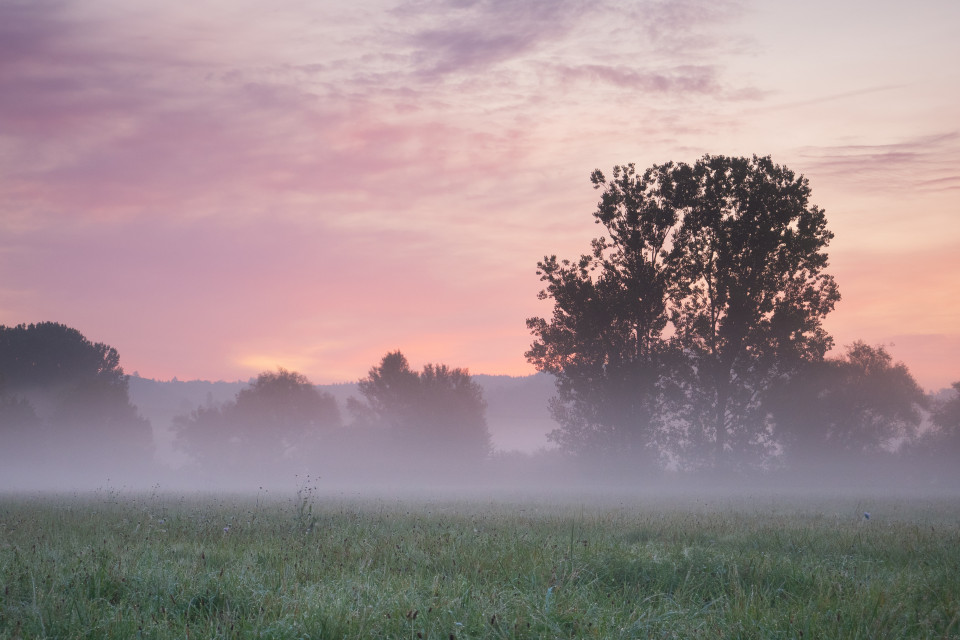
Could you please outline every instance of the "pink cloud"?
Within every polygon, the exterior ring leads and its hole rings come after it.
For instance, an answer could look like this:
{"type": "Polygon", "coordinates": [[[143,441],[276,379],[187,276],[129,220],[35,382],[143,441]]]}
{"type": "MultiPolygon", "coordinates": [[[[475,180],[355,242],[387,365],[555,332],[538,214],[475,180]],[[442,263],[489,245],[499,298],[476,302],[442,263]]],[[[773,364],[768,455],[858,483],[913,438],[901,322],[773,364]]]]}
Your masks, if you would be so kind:
{"type": "MultiPolygon", "coordinates": [[[[0,323],[61,320],[119,348],[126,368],[164,377],[248,377],[251,362],[298,358],[317,381],[357,378],[388,349],[401,348],[418,362],[439,361],[488,373],[527,371],[525,317],[537,314],[535,262],[547,252],[574,257],[598,234],[590,216],[597,197],[586,179],[592,168],[693,159],[703,153],[776,153],[781,136],[797,129],[786,114],[764,129],[737,101],[776,94],[783,86],[755,86],[758,49],[744,57],[737,24],[748,8],[738,2],[645,2],[629,7],[607,3],[493,0],[370,5],[277,3],[270,13],[205,5],[183,10],[159,3],[64,2],[0,3],[0,323]]],[[[816,199],[847,234],[833,255],[844,298],[835,323],[838,338],[884,340],[895,335],[953,335],[939,320],[898,312],[895,287],[903,288],[903,308],[930,308],[953,285],[940,274],[959,266],[943,251],[920,267],[889,268],[890,255],[857,253],[871,227],[886,229],[905,245],[930,247],[929,230],[901,234],[906,216],[944,221],[933,244],[954,242],[959,139],[951,123],[933,122],[857,139],[807,134],[818,122],[795,134],[804,143],[789,165],[812,176],[816,199]],[[880,197],[890,202],[880,215],[872,207],[880,197]]],[[[904,86],[895,77],[876,86],[904,86]]],[[[869,248],[891,243],[881,236],[869,248]]]]}
{"type": "Polygon", "coordinates": [[[807,147],[800,150],[800,155],[808,172],[829,175],[833,181],[842,179],[862,189],[886,191],[898,191],[904,189],[919,189],[925,192],[960,189],[960,131],[946,131],[883,144],[852,144],[827,147],[807,147]]]}
{"type": "Polygon", "coordinates": [[[609,84],[622,88],[641,91],[682,95],[686,93],[719,93],[722,88],[718,81],[716,69],[709,66],[685,65],[673,68],[648,71],[620,65],[613,66],[593,64],[558,69],[554,70],[566,81],[582,81],[609,84]]]}

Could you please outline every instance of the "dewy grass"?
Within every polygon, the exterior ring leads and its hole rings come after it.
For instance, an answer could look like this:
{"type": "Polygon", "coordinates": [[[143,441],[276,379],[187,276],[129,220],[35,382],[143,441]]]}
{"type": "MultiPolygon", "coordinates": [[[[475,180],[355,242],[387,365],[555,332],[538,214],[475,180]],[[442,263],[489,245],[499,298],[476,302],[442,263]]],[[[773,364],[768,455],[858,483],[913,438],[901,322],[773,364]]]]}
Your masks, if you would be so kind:
{"type": "Polygon", "coordinates": [[[766,497],[761,508],[728,498],[710,503],[627,500],[578,504],[410,499],[347,500],[302,493],[288,500],[97,496],[85,498],[0,498],[0,638],[539,638],[543,637],[658,638],[960,638],[960,503],[954,499],[922,502],[871,500],[871,520],[863,518],[861,505],[851,500],[814,503],[766,497]]]}

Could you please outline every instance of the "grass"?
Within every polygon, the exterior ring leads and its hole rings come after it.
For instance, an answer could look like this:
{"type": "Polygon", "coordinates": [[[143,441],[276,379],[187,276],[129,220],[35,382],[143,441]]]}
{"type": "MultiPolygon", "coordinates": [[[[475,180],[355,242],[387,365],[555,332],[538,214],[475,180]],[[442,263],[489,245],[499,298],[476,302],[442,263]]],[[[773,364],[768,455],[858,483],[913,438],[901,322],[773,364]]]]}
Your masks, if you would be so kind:
{"type": "Polygon", "coordinates": [[[0,498],[0,638],[611,638],[960,638],[960,502],[954,499],[807,502],[792,498],[647,500],[633,499],[563,503],[551,500],[353,499],[324,497],[308,490],[288,499],[97,495],[0,498]]]}

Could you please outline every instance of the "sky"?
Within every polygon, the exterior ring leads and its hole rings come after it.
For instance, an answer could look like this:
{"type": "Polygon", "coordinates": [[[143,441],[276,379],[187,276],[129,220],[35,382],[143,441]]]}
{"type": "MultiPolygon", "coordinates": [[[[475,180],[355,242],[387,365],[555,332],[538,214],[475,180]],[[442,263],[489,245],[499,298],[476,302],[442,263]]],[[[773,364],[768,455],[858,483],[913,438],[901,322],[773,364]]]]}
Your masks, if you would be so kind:
{"type": "Polygon", "coordinates": [[[522,375],[534,372],[523,356],[532,341],[524,319],[551,312],[540,300],[536,263],[548,253],[575,259],[601,231],[591,218],[599,196],[588,180],[592,170],[632,162],[641,168],[673,160],[691,162],[705,154],[767,155],[810,179],[813,203],[825,209],[833,233],[829,264],[844,297],[825,323],[840,348],[856,340],[883,345],[930,391],[960,380],[960,5],[954,0],[883,1],[663,0],[624,2],[561,0],[363,0],[352,2],[209,0],[175,3],[151,0],[0,0],[0,325],[57,320],[118,349],[125,371],[153,378],[238,380],[281,366],[304,373],[315,383],[358,380],[390,350],[401,349],[415,367],[437,361],[478,373],[522,375]]]}

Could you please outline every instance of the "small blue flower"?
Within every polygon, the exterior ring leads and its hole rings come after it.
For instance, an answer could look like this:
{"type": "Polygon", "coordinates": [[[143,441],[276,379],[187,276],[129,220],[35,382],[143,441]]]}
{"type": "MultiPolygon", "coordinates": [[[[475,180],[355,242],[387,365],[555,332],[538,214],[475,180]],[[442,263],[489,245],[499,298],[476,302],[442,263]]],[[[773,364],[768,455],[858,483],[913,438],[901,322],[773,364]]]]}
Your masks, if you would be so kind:
{"type": "Polygon", "coordinates": [[[864,519],[869,520],[870,518],[871,517],[869,512],[864,512],[863,517],[864,515],[864,519]]]}

